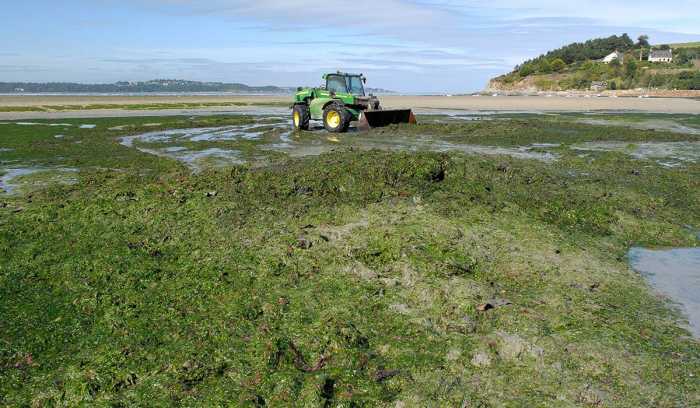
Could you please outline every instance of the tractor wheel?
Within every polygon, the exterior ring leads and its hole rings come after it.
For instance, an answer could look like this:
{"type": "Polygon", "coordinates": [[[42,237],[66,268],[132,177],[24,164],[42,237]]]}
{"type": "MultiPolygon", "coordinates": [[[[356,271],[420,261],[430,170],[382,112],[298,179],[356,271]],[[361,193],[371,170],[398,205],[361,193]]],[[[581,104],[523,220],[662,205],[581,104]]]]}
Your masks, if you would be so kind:
{"type": "Polygon", "coordinates": [[[329,105],[324,109],[323,116],[324,127],[328,132],[339,133],[343,133],[347,131],[351,120],[351,115],[342,105],[335,103],[329,105]]]}
{"type": "Polygon", "coordinates": [[[309,109],[308,105],[298,104],[293,107],[292,118],[293,127],[295,131],[304,130],[309,130],[309,126],[310,116],[309,109]]]}

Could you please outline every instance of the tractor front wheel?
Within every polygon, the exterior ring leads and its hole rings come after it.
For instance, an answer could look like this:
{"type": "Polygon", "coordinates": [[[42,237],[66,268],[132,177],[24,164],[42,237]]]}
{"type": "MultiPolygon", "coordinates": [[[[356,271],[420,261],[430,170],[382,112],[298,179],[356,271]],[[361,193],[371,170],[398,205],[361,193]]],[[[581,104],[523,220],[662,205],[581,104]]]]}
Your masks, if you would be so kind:
{"type": "Polygon", "coordinates": [[[293,107],[292,116],[292,120],[293,126],[295,131],[304,130],[308,130],[309,128],[310,114],[308,105],[297,104],[293,107]]]}
{"type": "Polygon", "coordinates": [[[339,133],[343,133],[347,131],[351,120],[351,114],[341,105],[335,103],[328,106],[324,109],[323,116],[324,127],[328,132],[339,133]]]}

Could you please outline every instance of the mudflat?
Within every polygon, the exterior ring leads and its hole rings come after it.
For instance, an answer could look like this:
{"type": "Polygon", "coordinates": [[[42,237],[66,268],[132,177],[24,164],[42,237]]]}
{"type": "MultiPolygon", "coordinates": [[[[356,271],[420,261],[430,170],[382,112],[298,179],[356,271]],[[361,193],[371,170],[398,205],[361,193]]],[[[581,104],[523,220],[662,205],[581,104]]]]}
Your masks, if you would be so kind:
{"type": "MultiPolygon", "coordinates": [[[[0,96],[0,119],[31,119],[73,117],[130,116],[186,114],[226,112],[234,108],[243,110],[259,106],[274,106],[283,107],[292,99],[286,96],[174,95],[134,96],[16,96],[0,96]]],[[[684,98],[631,98],[563,96],[383,96],[382,101],[385,108],[402,108],[479,111],[512,112],[574,112],[597,111],[620,111],[679,114],[700,114],[700,100],[684,98]]]]}

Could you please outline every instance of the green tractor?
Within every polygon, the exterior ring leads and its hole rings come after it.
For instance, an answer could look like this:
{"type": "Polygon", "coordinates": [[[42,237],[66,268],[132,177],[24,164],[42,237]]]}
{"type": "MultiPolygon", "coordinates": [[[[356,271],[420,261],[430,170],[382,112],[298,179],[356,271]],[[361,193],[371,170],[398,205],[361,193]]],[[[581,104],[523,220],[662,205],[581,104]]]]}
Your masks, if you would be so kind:
{"type": "Polygon", "coordinates": [[[298,88],[292,108],[292,117],[294,130],[309,130],[311,120],[322,120],[325,128],[328,132],[341,133],[347,131],[351,122],[357,122],[357,129],[366,131],[372,128],[401,123],[417,123],[412,110],[383,110],[377,97],[365,94],[364,85],[367,79],[361,74],[338,73],[322,75],[325,82],[325,87],[317,88],[298,88]]]}

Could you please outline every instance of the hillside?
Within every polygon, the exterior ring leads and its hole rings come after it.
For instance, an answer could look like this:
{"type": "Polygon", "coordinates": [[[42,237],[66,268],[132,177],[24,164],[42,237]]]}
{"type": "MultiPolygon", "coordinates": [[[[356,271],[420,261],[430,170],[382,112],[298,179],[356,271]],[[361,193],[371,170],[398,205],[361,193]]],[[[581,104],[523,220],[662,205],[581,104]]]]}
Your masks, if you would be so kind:
{"type": "Polygon", "coordinates": [[[700,43],[692,43],[665,45],[649,45],[647,36],[641,36],[636,43],[626,34],[619,36],[590,40],[584,43],[574,43],[549,52],[519,65],[511,72],[491,80],[488,86],[488,91],[511,91],[515,92],[589,90],[599,91],[608,90],[654,89],[659,90],[700,90],[700,43]],[[673,63],[648,62],[650,50],[672,49],[673,63]],[[602,59],[616,51],[623,55],[622,61],[617,60],[605,64],[602,59]]]}
{"type": "Polygon", "coordinates": [[[288,88],[273,86],[250,86],[238,83],[205,82],[169,79],[158,79],[149,81],[135,82],[118,82],[111,84],[93,84],[71,83],[34,83],[12,82],[0,82],[0,93],[131,93],[170,92],[222,92],[247,93],[286,94],[292,92],[292,88],[288,88]]]}

